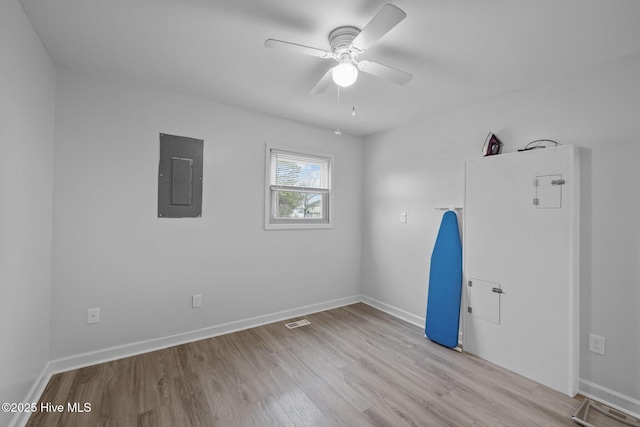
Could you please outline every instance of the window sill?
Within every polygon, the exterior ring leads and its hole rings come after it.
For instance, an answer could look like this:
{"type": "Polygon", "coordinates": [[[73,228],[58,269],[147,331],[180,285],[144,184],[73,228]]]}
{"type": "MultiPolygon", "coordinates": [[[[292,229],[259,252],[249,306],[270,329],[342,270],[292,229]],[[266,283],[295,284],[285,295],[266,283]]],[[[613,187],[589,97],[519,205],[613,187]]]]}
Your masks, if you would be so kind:
{"type": "Polygon", "coordinates": [[[265,224],[265,231],[278,230],[296,230],[319,229],[332,229],[334,228],[332,224],[322,223],[314,223],[310,224],[298,223],[280,223],[276,224],[265,224]]]}

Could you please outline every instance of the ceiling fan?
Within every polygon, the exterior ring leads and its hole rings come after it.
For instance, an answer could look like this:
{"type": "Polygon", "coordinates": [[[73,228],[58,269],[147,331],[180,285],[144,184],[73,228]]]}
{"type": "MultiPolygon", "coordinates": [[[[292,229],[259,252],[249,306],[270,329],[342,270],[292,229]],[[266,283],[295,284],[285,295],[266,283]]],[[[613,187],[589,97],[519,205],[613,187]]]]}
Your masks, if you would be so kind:
{"type": "Polygon", "coordinates": [[[358,70],[377,77],[402,85],[411,80],[412,75],[392,67],[368,60],[359,60],[358,57],[406,17],[406,13],[399,8],[391,4],[385,4],[366,26],[362,30],[353,26],[341,26],[331,31],[328,37],[331,51],[324,50],[289,42],[272,39],[265,40],[265,47],[283,49],[299,53],[337,61],[338,64],[329,69],[309,93],[322,93],[330,85],[331,81],[342,87],[348,87],[356,82],[358,75],[358,70]]]}

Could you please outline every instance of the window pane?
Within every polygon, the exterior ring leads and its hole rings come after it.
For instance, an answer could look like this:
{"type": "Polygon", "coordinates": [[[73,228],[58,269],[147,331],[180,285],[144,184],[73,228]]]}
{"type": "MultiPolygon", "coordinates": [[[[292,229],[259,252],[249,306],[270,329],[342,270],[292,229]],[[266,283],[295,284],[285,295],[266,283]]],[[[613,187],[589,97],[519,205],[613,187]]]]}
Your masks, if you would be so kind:
{"type": "Polygon", "coordinates": [[[317,219],[323,219],[323,194],[319,193],[299,192],[274,191],[274,207],[276,211],[273,218],[317,219]]]}
{"type": "Polygon", "coordinates": [[[300,154],[272,150],[271,155],[271,185],[289,186],[325,189],[329,189],[329,159],[318,157],[305,156],[300,154]]]}

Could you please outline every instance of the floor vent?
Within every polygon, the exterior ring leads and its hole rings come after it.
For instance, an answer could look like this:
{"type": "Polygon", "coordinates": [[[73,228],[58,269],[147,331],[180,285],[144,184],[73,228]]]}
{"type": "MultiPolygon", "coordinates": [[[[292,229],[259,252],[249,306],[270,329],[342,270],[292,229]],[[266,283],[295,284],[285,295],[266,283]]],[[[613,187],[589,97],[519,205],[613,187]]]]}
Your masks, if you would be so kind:
{"type": "Polygon", "coordinates": [[[574,422],[582,426],[589,427],[640,427],[640,419],[631,416],[623,413],[598,402],[586,398],[574,414],[572,418],[574,422]]]}
{"type": "Polygon", "coordinates": [[[304,319],[288,323],[284,325],[289,329],[292,329],[297,328],[303,326],[309,325],[310,323],[307,319],[304,319]]]}

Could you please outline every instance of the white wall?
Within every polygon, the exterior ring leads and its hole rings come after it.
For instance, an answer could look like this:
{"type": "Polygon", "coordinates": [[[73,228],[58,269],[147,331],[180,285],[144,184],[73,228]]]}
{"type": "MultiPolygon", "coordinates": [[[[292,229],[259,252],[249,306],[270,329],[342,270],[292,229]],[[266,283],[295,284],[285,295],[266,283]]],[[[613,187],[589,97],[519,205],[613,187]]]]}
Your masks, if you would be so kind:
{"type": "MultiPolygon", "coordinates": [[[[49,361],[49,328],[52,218],[52,195],[55,70],[53,64],[27,19],[19,3],[14,0],[0,0],[0,134],[0,402],[23,402],[49,361]]],[[[0,425],[7,425],[13,414],[0,412],[0,425]]]]}
{"type": "Polygon", "coordinates": [[[585,167],[591,171],[589,184],[592,190],[583,204],[587,215],[583,214],[582,235],[588,241],[583,245],[581,306],[583,323],[582,330],[581,375],[585,382],[580,388],[590,393],[604,395],[611,402],[623,405],[623,398],[600,387],[637,399],[632,411],[640,415],[640,297],[640,189],[640,170],[637,165],[640,158],[640,134],[637,141],[616,143],[611,145],[595,145],[586,156],[585,167]],[[587,337],[589,332],[605,337],[605,357],[589,353],[587,337]]]}
{"type": "Polygon", "coordinates": [[[416,318],[425,316],[429,261],[441,214],[433,209],[438,205],[461,204],[463,197],[464,159],[478,157],[486,134],[490,131],[496,132],[506,145],[505,152],[515,151],[534,139],[547,138],[584,147],[582,202],[585,209],[582,220],[581,315],[581,390],[640,414],[640,325],[637,308],[640,304],[639,256],[640,228],[637,221],[640,197],[637,163],[640,158],[640,85],[636,77],[640,74],[640,54],[632,54],[520,91],[503,95],[485,102],[432,117],[405,127],[368,137],[365,141],[365,202],[363,261],[363,293],[368,296],[416,318]],[[587,352],[587,336],[590,331],[606,338],[607,353],[604,357],[587,352]],[[408,212],[408,224],[399,223],[400,211],[408,212]]]}
{"type": "Polygon", "coordinates": [[[463,150],[450,146],[449,142],[421,127],[410,126],[367,138],[365,145],[365,213],[363,225],[363,289],[366,296],[408,312],[417,317],[425,318],[429,264],[430,256],[443,212],[434,208],[445,206],[463,206],[464,165],[462,159],[472,156],[472,150],[463,150]],[[407,223],[400,223],[401,212],[407,212],[407,223]]]}
{"type": "Polygon", "coordinates": [[[57,77],[51,354],[53,359],[156,338],[361,294],[362,139],[271,117],[210,102],[102,81],[59,69],[57,77]],[[264,231],[264,159],[266,142],[335,154],[334,230],[264,231]],[[203,217],[196,219],[157,219],[157,181],[160,132],[204,139],[203,217]],[[101,307],[101,323],[86,326],[86,309],[92,307],[101,307]],[[203,307],[191,309],[192,294],[203,294],[203,307]]]}

